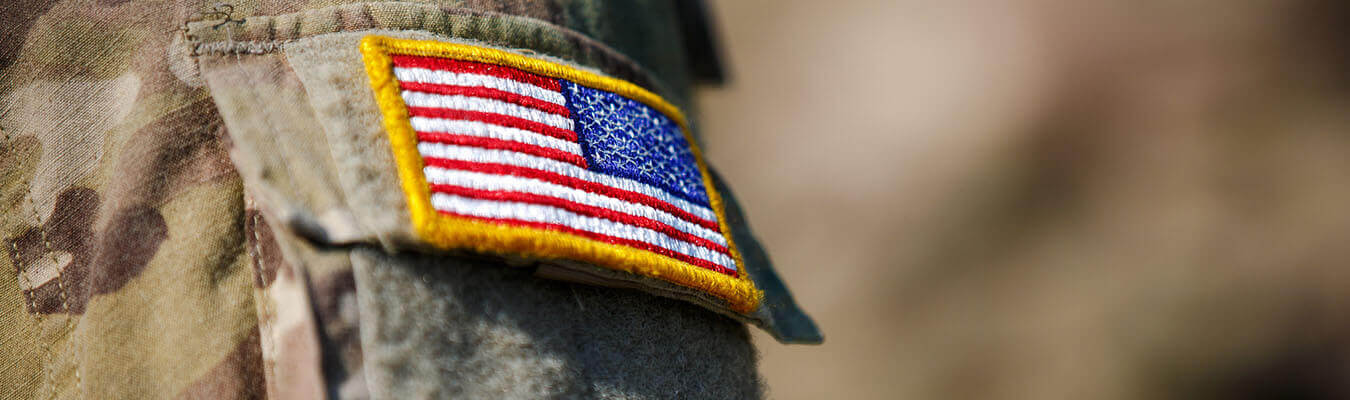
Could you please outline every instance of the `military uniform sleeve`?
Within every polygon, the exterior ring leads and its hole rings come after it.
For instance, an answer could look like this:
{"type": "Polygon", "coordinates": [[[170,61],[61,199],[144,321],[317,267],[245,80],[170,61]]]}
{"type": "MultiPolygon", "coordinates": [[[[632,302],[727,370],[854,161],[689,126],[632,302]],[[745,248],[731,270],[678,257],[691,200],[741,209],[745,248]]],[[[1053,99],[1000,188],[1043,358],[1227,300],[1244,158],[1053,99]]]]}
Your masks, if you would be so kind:
{"type": "MultiPolygon", "coordinates": [[[[94,11],[59,1],[39,16],[17,15],[20,43],[5,35],[0,94],[0,182],[6,211],[1,221],[11,274],[0,276],[4,341],[0,350],[14,364],[0,373],[0,398],[541,398],[666,398],[757,398],[763,395],[748,326],[763,328],[784,342],[818,342],[821,336],[775,276],[724,181],[698,159],[718,213],[707,237],[738,243],[723,276],[702,271],[690,276],[746,281],[743,292],[719,292],[659,273],[635,274],[606,256],[570,258],[551,253],[551,242],[515,252],[431,239],[419,223],[400,155],[362,47],[372,36],[411,43],[443,43],[518,57],[526,71],[576,71],[546,78],[568,84],[611,81],[622,102],[658,98],[652,110],[691,110],[693,82],[708,79],[708,67],[689,60],[684,12],[674,4],[619,2],[472,2],[462,5],[363,3],[318,7],[280,2],[240,2],[208,8],[127,1],[94,11]]],[[[668,246],[649,259],[713,260],[698,248],[668,246]]],[[[678,206],[649,217],[673,237],[681,237],[678,206]]],[[[668,113],[696,148],[697,119],[668,113]]],[[[618,221],[591,216],[586,224],[618,221]]]]}

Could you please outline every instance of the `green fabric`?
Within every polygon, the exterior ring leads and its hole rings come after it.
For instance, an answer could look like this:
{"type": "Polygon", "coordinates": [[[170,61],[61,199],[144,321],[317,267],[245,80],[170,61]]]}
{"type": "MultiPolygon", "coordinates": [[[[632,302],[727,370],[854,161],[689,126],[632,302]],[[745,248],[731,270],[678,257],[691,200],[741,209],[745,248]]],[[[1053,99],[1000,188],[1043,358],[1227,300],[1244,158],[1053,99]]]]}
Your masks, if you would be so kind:
{"type": "Polygon", "coordinates": [[[744,324],[679,301],[655,297],[639,292],[541,280],[524,270],[505,268],[497,262],[411,254],[392,256],[378,250],[362,249],[353,253],[360,298],[362,344],[366,350],[366,374],[376,398],[500,398],[522,399],[555,398],[651,399],[676,397],[694,399],[759,398],[763,394],[755,368],[757,359],[744,324]]]}

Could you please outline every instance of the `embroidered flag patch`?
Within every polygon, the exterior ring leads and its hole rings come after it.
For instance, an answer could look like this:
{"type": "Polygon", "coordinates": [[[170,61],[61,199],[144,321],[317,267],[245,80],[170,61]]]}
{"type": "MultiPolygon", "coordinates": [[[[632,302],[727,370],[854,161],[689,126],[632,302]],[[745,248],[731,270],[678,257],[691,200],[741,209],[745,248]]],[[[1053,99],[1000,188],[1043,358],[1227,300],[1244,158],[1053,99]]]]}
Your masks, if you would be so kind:
{"type": "Polygon", "coordinates": [[[745,313],[756,309],[761,295],[745,272],[727,226],[720,199],[680,111],[656,95],[634,84],[569,66],[496,49],[460,44],[369,36],[362,41],[361,49],[394,154],[415,232],[426,242],[444,248],[577,261],[654,278],[708,293],[727,302],[728,308],[745,313]]]}

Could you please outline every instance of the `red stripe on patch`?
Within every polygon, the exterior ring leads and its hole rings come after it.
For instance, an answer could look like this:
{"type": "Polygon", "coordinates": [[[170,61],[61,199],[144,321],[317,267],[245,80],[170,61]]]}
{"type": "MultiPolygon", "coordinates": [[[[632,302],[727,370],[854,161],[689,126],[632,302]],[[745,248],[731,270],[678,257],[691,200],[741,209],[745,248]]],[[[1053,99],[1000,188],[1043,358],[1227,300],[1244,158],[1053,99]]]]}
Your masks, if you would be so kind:
{"type": "Polygon", "coordinates": [[[729,256],[729,251],[726,247],[701,237],[680,230],[661,222],[644,217],[632,215],[605,208],[588,205],[554,197],[522,192],[481,190],[452,185],[432,184],[431,189],[435,192],[443,193],[478,199],[526,203],[550,206],[567,210],[578,214],[606,219],[619,223],[646,228],[662,233],[672,238],[693,244],[729,256]]]}
{"type": "Polygon", "coordinates": [[[736,271],[706,260],[686,255],[644,242],[605,235],[577,229],[565,225],[498,218],[486,218],[438,210],[441,214],[464,218],[479,220],[506,225],[521,226],[564,232],[593,239],[603,242],[646,250],[669,257],[697,266],[734,277],[738,276],[736,271]]]}
{"type": "Polygon", "coordinates": [[[530,168],[501,164],[485,163],[429,157],[424,157],[425,165],[443,168],[486,173],[491,174],[516,176],[541,180],[635,203],[643,204],[666,212],[676,217],[718,232],[722,231],[717,222],[701,218],[671,204],[654,197],[556,173],[530,168]]]}
{"type": "Polygon", "coordinates": [[[462,73],[472,73],[513,80],[534,85],[547,90],[560,91],[562,87],[557,80],[525,72],[514,68],[482,63],[463,61],[433,57],[416,56],[392,54],[391,56],[393,63],[396,67],[404,67],[421,68],[462,73]]]}
{"type": "Polygon", "coordinates": [[[511,103],[570,118],[570,110],[565,106],[531,97],[491,88],[471,86],[461,86],[416,82],[400,81],[400,85],[403,90],[448,95],[457,95],[487,98],[511,103]]]}
{"type": "Polygon", "coordinates": [[[408,107],[409,115],[413,116],[473,121],[481,122],[526,130],[552,137],[574,142],[578,140],[576,132],[525,119],[501,114],[440,108],[424,107],[408,107]]]}
{"type": "Polygon", "coordinates": [[[423,132],[417,131],[418,141],[425,142],[430,142],[477,147],[491,149],[512,151],[555,160],[565,162],[583,168],[587,167],[586,160],[580,155],[556,149],[519,142],[450,133],[434,132],[423,132]]]}

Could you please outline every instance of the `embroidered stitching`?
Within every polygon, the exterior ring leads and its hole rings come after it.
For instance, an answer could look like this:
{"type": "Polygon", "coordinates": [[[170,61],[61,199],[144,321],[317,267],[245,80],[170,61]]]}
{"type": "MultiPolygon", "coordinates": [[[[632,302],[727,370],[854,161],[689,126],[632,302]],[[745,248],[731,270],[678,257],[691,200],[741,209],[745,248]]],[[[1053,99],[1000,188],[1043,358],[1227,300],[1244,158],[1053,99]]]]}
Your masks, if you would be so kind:
{"type": "MultiPolygon", "coordinates": [[[[51,348],[41,336],[41,331],[43,327],[43,318],[41,313],[37,311],[36,300],[34,295],[25,295],[28,301],[28,306],[34,315],[39,333],[38,342],[43,354],[42,371],[43,369],[43,377],[39,387],[44,388],[48,386],[52,380],[51,377],[52,372],[50,362],[52,355],[51,348]]],[[[19,263],[17,258],[11,258],[18,272],[19,278],[27,282],[27,286],[33,287],[33,283],[23,271],[24,267],[19,263]]],[[[19,250],[15,241],[10,242],[12,254],[18,255],[19,250]]],[[[51,391],[55,391],[54,384],[51,391]]]]}
{"type": "Polygon", "coordinates": [[[608,187],[624,191],[611,193],[612,197],[619,197],[665,209],[675,214],[716,229],[717,216],[711,209],[691,203],[650,186],[631,180],[596,173],[551,160],[522,154],[433,143],[420,143],[417,148],[420,153],[427,157],[426,164],[448,168],[465,168],[464,163],[481,164],[480,170],[490,170],[496,173],[506,173],[550,181],[561,184],[585,186],[587,190],[598,191],[608,187]]]}
{"type": "Polygon", "coordinates": [[[704,206],[709,204],[699,167],[679,126],[665,116],[638,102],[615,94],[567,82],[562,85],[570,108],[576,110],[581,141],[590,162],[601,172],[624,177],[658,187],[676,196],[704,206]]]}
{"type": "Polygon", "coordinates": [[[722,247],[727,244],[721,233],[679,218],[671,214],[643,204],[624,201],[618,198],[601,195],[571,187],[538,180],[507,175],[493,175],[476,172],[469,169],[447,169],[435,167],[428,167],[423,169],[432,185],[441,184],[488,191],[516,193],[557,198],[584,205],[615,210],[632,217],[643,218],[659,222],[664,227],[669,228],[713,242],[722,247]]]}
{"type": "MultiPolygon", "coordinates": [[[[36,300],[34,294],[24,295],[28,301],[28,306],[34,316],[39,333],[38,343],[42,351],[43,360],[42,364],[43,376],[38,388],[45,388],[52,382],[51,373],[51,365],[52,351],[50,347],[41,336],[41,331],[43,327],[43,315],[37,311],[36,300]]],[[[11,253],[11,260],[16,270],[19,279],[27,280],[27,286],[35,289],[33,283],[24,272],[25,266],[21,264],[18,257],[19,251],[16,241],[10,241],[11,253]]],[[[36,210],[35,202],[32,198],[31,188],[25,195],[25,201],[36,210]]],[[[10,143],[13,139],[8,132],[0,128],[0,134],[4,139],[5,143],[10,143]]],[[[42,225],[39,219],[37,226],[40,230],[42,225]]],[[[52,385],[53,397],[55,390],[54,384],[52,385]]],[[[23,185],[30,184],[26,180],[23,185]]],[[[34,211],[35,217],[38,212],[34,211]]]]}
{"type": "MultiPolygon", "coordinates": [[[[261,218],[261,211],[257,211],[252,218],[252,225],[253,251],[252,264],[258,280],[263,283],[257,290],[259,294],[256,300],[260,307],[259,327],[260,340],[264,343],[270,343],[276,339],[274,335],[275,327],[274,312],[270,306],[270,298],[263,265],[263,258],[262,245],[259,234],[261,218]]],[[[265,382],[269,393],[279,393],[275,385],[275,354],[264,354],[265,382]]],[[[251,197],[246,197],[246,207],[255,205],[251,197]]],[[[271,349],[276,345],[263,345],[263,352],[271,349]]]]}
{"type": "MultiPolygon", "coordinates": [[[[76,316],[71,313],[62,274],[62,268],[53,251],[37,206],[30,190],[26,197],[33,213],[38,231],[44,247],[43,257],[50,257],[56,272],[55,278],[57,285],[59,298],[62,304],[62,308],[67,315],[64,327],[63,334],[67,334],[71,331],[76,316]]],[[[57,390],[56,382],[52,376],[56,373],[55,354],[50,345],[45,345],[45,338],[40,337],[39,341],[44,343],[44,347],[47,351],[47,361],[43,364],[50,364],[49,376],[44,379],[51,385],[51,392],[49,398],[55,398],[57,390]]],[[[70,344],[72,353],[72,366],[76,380],[76,389],[77,393],[81,391],[81,379],[78,366],[78,352],[75,348],[76,343],[72,340],[70,344]]],[[[37,315],[40,328],[42,319],[41,312],[34,307],[33,312],[37,315]]],[[[32,287],[34,292],[32,296],[36,296],[36,287],[32,287]]],[[[21,269],[20,274],[24,273],[21,269]]]]}
{"type": "Polygon", "coordinates": [[[411,107],[433,109],[455,110],[511,116],[531,122],[565,130],[573,130],[573,121],[562,115],[547,112],[501,101],[460,95],[451,96],[418,92],[405,90],[403,94],[404,103],[411,107]]]}
{"type": "Polygon", "coordinates": [[[560,92],[543,88],[535,85],[500,77],[473,73],[455,72],[412,67],[394,67],[394,73],[399,81],[405,83],[403,88],[409,88],[406,83],[429,85],[438,85],[468,87],[479,87],[506,92],[537,99],[546,102],[561,105],[565,104],[565,99],[560,92]]]}
{"type": "Polygon", "coordinates": [[[570,67],[494,49],[458,44],[367,36],[360,45],[390,139],[415,231],[421,238],[441,247],[583,261],[608,268],[657,278],[717,295],[739,313],[756,309],[762,296],[744,271],[722,212],[722,205],[680,111],[651,92],[630,83],[570,67]]]}
{"type": "MultiPolygon", "coordinates": [[[[62,303],[62,308],[67,315],[66,323],[64,329],[68,334],[72,329],[76,317],[70,310],[68,299],[59,263],[54,254],[38,209],[31,190],[25,195],[26,201],[32,209],[37,228],[44,246],[44,257],[51,257],[56,269],[56,280],[58,287],[59,297],[62,303]]],[[[47,398],[55,398],[57,389],[52,376],[55,372],[54,353],[50,345],[46,343],[45,338],[38,337],[39,344],[43,351],[45,360],[43,364],[44,376],[40,386],[50,387],[51,391],[47,398]]],[[[73,370],[76,381],[76,393],[82,392],[82,380],[78,366],[78,351],[73,340],[70,345],[72,350],[73,370]]],[[[43,327],[43,316],[36,306],[36,292],[26,296],[40,332],[43,327]]],[[[19,276],[27,281],[31,292],[37,289],[24,273],[25,266],[21,265],[18,259],[12,257],[11,261],[14,265],[19,276]]],[[[0,128],[0,133],[7,144],[12,138],[9,133],[0,128]]],[[[17,243],[11,242],[12,254],[17,256],[18,252],[17,243]]]]}
{"type": "Polygon", "coordinates": [[[578,143],[558,139],[553,137],[537,135],[525,130],[475,121],[441,119],[422,117],[411,117],[410,122],[414,130],[420,132],[439,132],[481,137],[517,142],[562,151],[580,156],[583,151],[578,143]]]}

